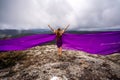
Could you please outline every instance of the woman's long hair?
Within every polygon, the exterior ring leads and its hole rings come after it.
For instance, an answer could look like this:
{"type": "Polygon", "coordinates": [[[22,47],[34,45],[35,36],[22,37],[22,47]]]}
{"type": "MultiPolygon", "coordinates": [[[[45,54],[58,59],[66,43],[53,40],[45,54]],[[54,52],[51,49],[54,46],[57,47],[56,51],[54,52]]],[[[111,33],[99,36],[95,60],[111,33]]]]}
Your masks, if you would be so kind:
{"type": "Polygon", "coordinates": [[[56,34],[56,39],[58,40],[60,38],[61,34],[60,33],[61,29],[59,28],[58,27],[56,34]]]}

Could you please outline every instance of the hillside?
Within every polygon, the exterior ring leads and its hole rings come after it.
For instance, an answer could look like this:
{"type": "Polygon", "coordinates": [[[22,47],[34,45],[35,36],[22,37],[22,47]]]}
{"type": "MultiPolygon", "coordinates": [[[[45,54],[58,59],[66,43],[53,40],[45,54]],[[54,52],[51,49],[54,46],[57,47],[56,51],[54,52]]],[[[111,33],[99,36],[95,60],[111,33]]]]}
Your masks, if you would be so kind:
{"type": "MultiPolygon", "coordinates": [[[[118,53],[110,55],[105,56],[97,55],[92,55],[82,51],[63,50],[63,54],[60,58],[57,54],[57,49],[55,45],[45,45],[41,46],[37,46],[27,50],[21,52],[25,54],[24,57],[26,58],[22,59],[18,60],[20,61],[15,62],[15,64],[9,67],[3,68],[0,69],[0,80],[116,80],[120,79],[120,54],[118,53]]],[[[11,55],[14,52],[10,52],[11,55]]],[[[1,54],[5,53],[6,54],[8,53],[4,52],[1,54]]],[[[18,52],[17,50],[16,53],[18,52]]]]}

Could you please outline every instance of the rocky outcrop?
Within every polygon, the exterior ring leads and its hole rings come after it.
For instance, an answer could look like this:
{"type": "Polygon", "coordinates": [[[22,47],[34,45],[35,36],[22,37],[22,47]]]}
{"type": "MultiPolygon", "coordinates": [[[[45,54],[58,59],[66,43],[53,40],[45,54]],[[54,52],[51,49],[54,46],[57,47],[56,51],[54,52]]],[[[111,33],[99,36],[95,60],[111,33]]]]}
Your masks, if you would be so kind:
{"type": "Polygon", "coordinates": [[[80,51],[67,50],[63,50],[62,58],[57,55],[57,49],[55,45],[45,45],[43,46],[39,46],[23,51],[23,52],[27,54],[27,58],[24,60],[19,61],[16,65],[6,69],[0,70],[0,79],[3,80],[41,80],[119,80],[120,78],[120,54],[118,53],[117,53],[110,55],[105,56],[97,55],[93,55],[80,51]]]}

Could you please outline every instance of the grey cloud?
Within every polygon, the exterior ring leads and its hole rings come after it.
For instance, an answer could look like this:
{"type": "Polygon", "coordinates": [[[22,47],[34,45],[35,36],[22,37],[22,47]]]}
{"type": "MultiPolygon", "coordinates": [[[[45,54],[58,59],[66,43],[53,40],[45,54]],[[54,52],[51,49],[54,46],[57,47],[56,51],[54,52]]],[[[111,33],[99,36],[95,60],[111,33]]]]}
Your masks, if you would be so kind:
{"type": "Polygon", "coordinates": [[[120,11],[119,12],[120,6],[120,0],[74,0],[76,1],[70,0],[30,0],[0,0],[0,29],[7,28],[23,29],[36,28],[47,28],[47,24],[51,24],[55,29],[57,25],[58,26],[64,26],[67,24],[71,24],[71,25],[70,29],[74,29],[78,30],[82,28],[87,29],[91,29],[95,28],[95,29],[114,28],[119,28],[120,26],[120,15],[119,17],[120,11]]]}
{"type": "MultiPolygon", "coordinates": [[[[92,1],[90,7],[90,9],[87,9],[83,12],[82,17],[79,18],[79,15],[77,21],[79,21],[82,23],[77,22],[80,23],[78,24],[82,26],[86,26],[90,27],[88,26],[92,26],[95,27],[93,26],[100,27],[109,27],[107,28],[115,26],[120,25],[119,21],[120,19],[119,12],[120,14],[119,8],[120,10],[120,2],[119,2],[120,0],[116,0],[112,1],[108,0],[89,0],[92,1]]],[[[81,13],[81,11],[78,12],[81,13]]]]}

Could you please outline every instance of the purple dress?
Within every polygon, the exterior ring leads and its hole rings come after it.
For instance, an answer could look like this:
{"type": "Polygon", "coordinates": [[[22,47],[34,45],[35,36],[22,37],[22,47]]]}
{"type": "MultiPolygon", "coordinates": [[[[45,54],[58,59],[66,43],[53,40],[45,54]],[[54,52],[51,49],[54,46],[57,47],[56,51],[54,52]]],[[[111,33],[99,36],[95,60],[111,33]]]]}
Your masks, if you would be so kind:
{"type": "Polygon", "coordinates": [[[62,34],[57,40],[56,38],[56,43],[58,48],[60,48],[62,45],[63,44],[62,39],[62,34]]]}

